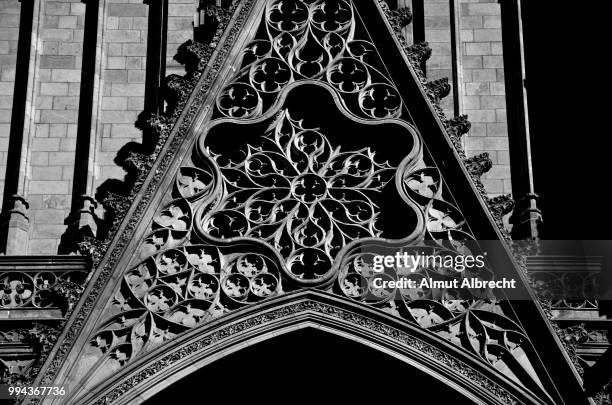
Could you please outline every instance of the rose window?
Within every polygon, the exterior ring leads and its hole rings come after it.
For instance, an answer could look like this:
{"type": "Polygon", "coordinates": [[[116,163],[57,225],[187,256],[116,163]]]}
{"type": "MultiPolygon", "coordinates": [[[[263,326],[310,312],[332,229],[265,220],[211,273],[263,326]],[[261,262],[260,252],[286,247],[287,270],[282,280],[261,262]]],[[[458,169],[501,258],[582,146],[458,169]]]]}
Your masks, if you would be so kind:
{"type": "Polygon", "coordinates": [[[201,223],[203,231],[214,238],[253,237],[266,241],[280,253],[290,274],[299,280],[318,280],[331,268],[336,255],[347,243],[360,238],[381,236],[377,225],[379,206],[376,202],[382,189],[394,175],[396,168],[385,162],[379,162],[370,147],[355,151],[344,151],[330,143],[326,136],[317,130],[302,127],[301,121],[292,120],[288,111],[283,111],[271,132],[264,137],[260,146],[248,146],[241,159],[230,160],[209,150],[220,167],[224,180],[225,195],[217,208],[203,216],[201,223]]]}

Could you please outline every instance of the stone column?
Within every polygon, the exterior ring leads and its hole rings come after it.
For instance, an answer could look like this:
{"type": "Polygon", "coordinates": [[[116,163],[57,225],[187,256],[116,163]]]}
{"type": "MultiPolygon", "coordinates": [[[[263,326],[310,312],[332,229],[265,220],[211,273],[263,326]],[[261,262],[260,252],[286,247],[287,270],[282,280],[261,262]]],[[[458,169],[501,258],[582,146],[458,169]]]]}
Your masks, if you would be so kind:
{"type": "Polygon", "coordinates": [[[538,197],[534,190],[533,173],[531,162],[531,143],[529,127],[527,101],[527,92],[525,86],[524,50],[523,45],[521,11],[521,0],[501,0],[503,52],[507,114],[510,154],[512,186],[512,191],[516,204],[511,220],[513,227],[513,238],[518,239],[537,239],[539,235],[539,229],[542,223],[542,215],[537,206],[538,197]]]}
{"type": "Polygon", "coordinates": [[[30,133],[31,123],[33,119],[33,110],[35,67],[31,62],[35,60],[39,22],[37,17],[40,4],[39,0],[23,0],[21,4],[21,11],[15,82],[13,97],[9,145],[8,151],[2,212],[1,232],[2,236],[0,250],[9,255],[26,254],[28,245],[29,219],[27,212],[29,205],[25,198],[25,183],[29,153],[30,133]]]}

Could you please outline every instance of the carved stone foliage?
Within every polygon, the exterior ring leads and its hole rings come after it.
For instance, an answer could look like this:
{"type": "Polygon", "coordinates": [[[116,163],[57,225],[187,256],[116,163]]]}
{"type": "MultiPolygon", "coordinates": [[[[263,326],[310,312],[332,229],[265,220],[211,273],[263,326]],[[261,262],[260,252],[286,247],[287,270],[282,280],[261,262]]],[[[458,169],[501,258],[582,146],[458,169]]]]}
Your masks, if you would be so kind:
{"type": "Polygon", "coordinates": [[[388,269],[381,273],[372,272],[373,254],[391,254],[396,251],[463,254],[473,248],[474,239],[464,216],[451,199],[443,178],[423,147],[419,133],[404,120],[404,105],[363,27],[358,24],[352,4],[344,0],[268,1],[256,37],[246,46],[237,71],[217,95],[214,116],[198,139],[191,156],[178,171],[171,191],[173,199],[158,211],[131,267],[126,269],[117,292],[107,307],[108,318],[92,333],[82,371],[92,370],[89,384],[93,386],[138,357],[184,332],[240,308],[295,289],[316,287],[385,311],[441,336],[530,389],[539,389],[540,384],[533,364],[538,362],[521,327],[510,319],[490,291],[451,288],[410,290],[375,288],[372,282],[377,276],[395,281],[404,276],[442,280],[470,277],[492,279],[491,271],[452,274],[442,269],[388,269]]]}

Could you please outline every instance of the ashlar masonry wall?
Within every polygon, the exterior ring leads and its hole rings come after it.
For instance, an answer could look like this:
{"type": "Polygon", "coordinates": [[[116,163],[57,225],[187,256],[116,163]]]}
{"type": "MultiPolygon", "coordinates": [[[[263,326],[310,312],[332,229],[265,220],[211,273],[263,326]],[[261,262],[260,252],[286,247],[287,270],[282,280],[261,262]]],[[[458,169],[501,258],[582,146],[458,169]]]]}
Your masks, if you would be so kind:
{"type": "MultiPolygon", "coordinates": [[[[151,21],[150,12],[152,6],[140,0],[105,0],[86,2],[75,0],[32,0],[37,7],[33,17],[33,57],[31,61],[32,96],[27,100],[27,125],[23,133],[24,140],[23,185],[20,192],[28,203],[27,243],[20,247],[22,254],[56,254],[70,221],[70,214],[79,208],[75,203],[75,159],[79,152],[77,137],[88,135],[90,146],[86,156],[87,184],[81,188],[92,198],[101,185],[123,181],[126,172],[116,162],[117,152],[130,142],[143,143],[143,133],[135,125],[145,105],[145,83],[147,79],[147,45],[151,21]],[[91,102],[83,104],[82,88],[90,89],[91,102]],[[84,54],[95,55],[91,71],[82,69],[92,60],[82,58],[84,54]],[[97,7],[97,21],[90,22],[91,7],[97,7]],[[91,30],[96,41],[85,43],[84,38],[91,38],[91,30]],[[85,126],[83,116],[92,118],[85,126]]],[[[424,0],[425,37],[434,51],[426,66],[429,79],[448,77],[452,84],[451,17],[459,27],[460,54],[457,61],[463,72],[461,99],[463,110],[472,123],[472,131],[464,138],[467,152],[472,155],[485,151],[490,153],[495,167],[482,178],[491,195],[510,192],[510,179],[499,5],[495,0],[457,0],[456,14],[452,17],[448,0],[424,0]]],[[[16,0],[0,0],[0,187],[7,173],[6,163],[13,105],[13,96],[22,4],[16,0]]],[[[193,37],[193,17],[198,5],[197,0],[169,0],[167,30],[165,74],[183,74],[183,67],[173,59],[179,45],[193,37]]],[[[451,93],[442,103],[451,116],[455,101],[451,93]]],[[[411,5],[411,0],[398,0],[399,5],[411,5]]]]}

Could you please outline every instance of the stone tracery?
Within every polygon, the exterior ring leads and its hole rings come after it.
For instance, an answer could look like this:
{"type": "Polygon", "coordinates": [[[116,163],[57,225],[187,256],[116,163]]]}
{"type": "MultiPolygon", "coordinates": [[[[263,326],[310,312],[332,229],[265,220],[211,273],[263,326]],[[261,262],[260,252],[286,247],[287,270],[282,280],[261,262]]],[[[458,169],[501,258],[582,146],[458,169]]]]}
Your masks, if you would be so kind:
{"type": "Polygon", "coordinates": [[[315,129],[304,128],[302,123],[292,119],[286,110],[279,115],[272,133],[263,137],[261,146],[248,148],[238,161],[229,161],[211,152],[219,165],[224,179],[224,198],[215,211],[206,214],[201,221],[202,228],[207,234],[223,239],[238,236],[250,236],[267,241],[281,254],[289,271],[296,277],[302,279],[317,279],[329,270],[337,253],[352,240],[365,237],[377,237],[382,233],[377,226],[379,208],[376,202],[383,187],[394,177],[396,169],[386,162],[378,162],[374,152],[368,148],[357,151],[345,151],[331,144],[326,136],[315,129]]]}
{"type": "MultiPolygon", "coordinates": [[[[402,291],[371,288],[371,277],[395,279],[406,274],[405,269],[393,269],[376,276],[369,269],[372,245],[356,243],[348,251],[343,248],[353,242],[383,236],[377,224],[379,212],[376,194],[394,179],[399,194],[420,208],[425,224],[414,223],[410,233],[420,235],[412,242],[433,241],[427,244],[403,245],[399,248],[457,252],[464,247],[462,241],[474,239],[459,209],[443,198],[445,183],[436,166],[427,165],[421,150],[403,170],[376,157],[376,151],[367,148],[350,150],[338,147],[325,134],[292,118],[290,111],[281,108],[279,95],[291,84],[322,82],[333,88],[346,116],[374,121],[402,118],[402,99],[392,82],[382,73],[382,65],[371,42],[355,38],[357,27],[352,5],[345,1],[269,1],[262,24],[267,38],[257,38],[247,45],[240,69],[216,97],[216,118],[248,123],[280,110],[271,129],[260,136],[261,145],[248,145],[239,161],[207,148],[202,160],[181,168],[175,182],[176,198],[157,214],[141,251],[142,262],[125,272],[120,293],[115,296],[110,317],[93,335],[90,350],[102,361],[115,361],[119,366],[186,331],[233,310],[297,288],[319,286],[401,317],[446,338],[529,386],[540,383],[527,358],[528,340],[519,326],[506,317],[494,297],[475,291],[402,291]]],[[[422,269],[412,277],[454,277],[422,269]]],[[[379,250],[398,248],[379,239],[379,250]]]]}

